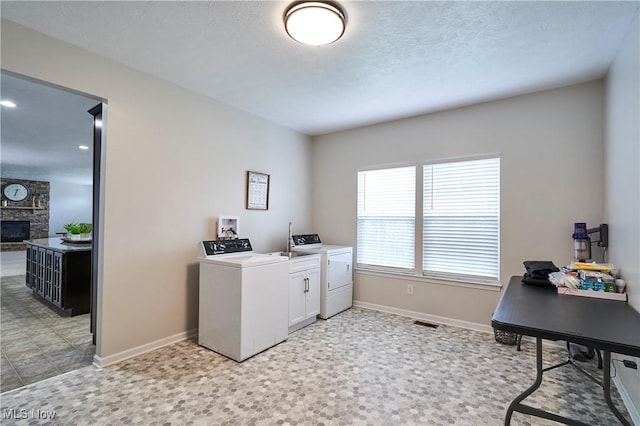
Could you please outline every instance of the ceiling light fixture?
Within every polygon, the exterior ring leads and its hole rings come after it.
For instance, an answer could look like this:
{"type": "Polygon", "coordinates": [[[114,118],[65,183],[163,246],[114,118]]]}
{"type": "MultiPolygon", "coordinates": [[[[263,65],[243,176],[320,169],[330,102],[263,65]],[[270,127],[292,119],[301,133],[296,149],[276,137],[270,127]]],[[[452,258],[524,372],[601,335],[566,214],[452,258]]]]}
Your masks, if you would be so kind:
{"type": "Polygon", "coordinates": [[[341,38],[345,30],[346,24],[345,14],[337,4],[328,2],[324,2],[306,1],[307,2],[298,2],[291,4],[285,12],[284,17],[285,28],[289,36],[293,39],[301,43],[314,46],[320,46],[332,43],[341,38]]]}
{"type": "Polygon", "coordinates": [[[78,148],[82,150],[88,150],[89,148],[88,146],[84,145],[79,145],[78,148]]]}
{"type": "Polygon", "coordinates": [[[0,100],[0,105],[11,108],[15,108],[16,106],[17,105],[13,102],[8,100],[2,100],[1,102],[0,100]]]}

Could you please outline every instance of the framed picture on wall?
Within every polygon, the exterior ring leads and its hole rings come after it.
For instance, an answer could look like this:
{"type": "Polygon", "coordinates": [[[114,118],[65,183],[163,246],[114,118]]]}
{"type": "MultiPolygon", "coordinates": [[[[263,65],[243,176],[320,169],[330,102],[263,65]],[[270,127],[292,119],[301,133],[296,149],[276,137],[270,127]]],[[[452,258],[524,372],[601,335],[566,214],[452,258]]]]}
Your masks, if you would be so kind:
{"type": "Polygon", "coordinates": [[[269,202],[269,197],[270,175],[263,173],[251,171],[247,171],[246,200],[246,209],[263,210],[268,210],[269,202]]]}

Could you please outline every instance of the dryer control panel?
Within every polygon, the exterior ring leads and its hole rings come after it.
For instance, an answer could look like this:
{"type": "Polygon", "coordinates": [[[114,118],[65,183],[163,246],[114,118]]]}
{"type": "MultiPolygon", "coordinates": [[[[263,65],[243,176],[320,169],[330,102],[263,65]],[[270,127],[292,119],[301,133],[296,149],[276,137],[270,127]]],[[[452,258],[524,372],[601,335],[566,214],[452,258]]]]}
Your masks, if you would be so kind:
{"type": "Polygon", "coordinates": [[[243,252],[252,252],[252,247],[249,239],[236,239],[234,240],[220,240],[202,241],[202,245],[206,256],[218,255],[243,252]]]}
{"type": "Polygon", "coordinates": [[[321,241],[318,234],[306,234],[304,235],[293,235],[292,238],[295,246],[301,246],[313,244],[321,244],[321,241]]]}

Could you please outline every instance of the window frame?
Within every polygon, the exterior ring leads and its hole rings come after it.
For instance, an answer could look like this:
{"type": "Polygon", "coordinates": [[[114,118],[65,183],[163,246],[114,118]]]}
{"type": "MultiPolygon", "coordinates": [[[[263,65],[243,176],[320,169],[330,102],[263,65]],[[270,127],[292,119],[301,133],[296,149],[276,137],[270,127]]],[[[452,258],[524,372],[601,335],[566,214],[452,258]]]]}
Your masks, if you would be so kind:
{"type": "MultiPolygon", "coordinates": [[[[414,221],[415,225],[414,238],[414,268],[408,269],[387,267],[356,262],[356,272],[369,275],[396,276],[407,279],[449,285],[497,290],[501,287],[500,279],[501,271],[501,226],[502,154],[491,153],[491,154],[446,158],[416,163],[406,163],[371,166],[358,169],[356,177],[361,172],[413,166],[415,170],[415,210],[414,221]],[[439,164],[471,161],[498,158],[498,196],[497,253],[497,275],[495,279],[469,275],[449,273],[424,273],[423,268],[423,242],[424,214],[423,181],[424,167],[439,164]]],[[[356,256],[359,243],[357,236],[358,218],[357,203],[356,199],[356,256]]],[[[358,191],[358,183],[356,178],[356,194],[358,191]]]]}

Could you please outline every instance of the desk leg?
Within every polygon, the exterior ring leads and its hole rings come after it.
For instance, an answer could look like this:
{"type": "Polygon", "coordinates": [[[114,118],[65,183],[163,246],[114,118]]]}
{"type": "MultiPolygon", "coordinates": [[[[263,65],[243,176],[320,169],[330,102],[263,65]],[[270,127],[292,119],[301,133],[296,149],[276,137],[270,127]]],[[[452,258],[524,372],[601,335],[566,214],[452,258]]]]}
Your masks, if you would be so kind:
{"type": "Polygon", "coordinates": [[[603,351],[603,385],[604,397],[606,402],[610,409],[613,413],[624,426],[631,426],[629,422],[625,418],[618,410],[613,403],[611,396],[611,382],[610,367],[611,357],[609,351],[603,351]]]}
{"type": "Polygon", "coordinates": [[[536,365],[537,375],[534,384],[514,399],[508,408],[505,418],[505,426],[509,426],[513,413],[517,406],[519,406],[520,402],[530,395],[536,390],[538,389],[542,382],[543,371],[542,348],[542,339],[538,337],[536,339],[536,365]]]}
{"type": "Polygon", "coordinates": [[[537,373],[535,383],[513,400],[509,406],[505,418],[505,426],[509,426],[513,412],[516,411],[526,414],[555,421],[556,422],[572,426],[589,426],[588,424],[539,409],[520,403],[526,398],[539,388],[541,384],[543,373],[550,370],[567,364],[567,362],[550,367],[546,369],[543,368],[542,345],[542,338],[536,337],[536,367],[537,373]]]}

